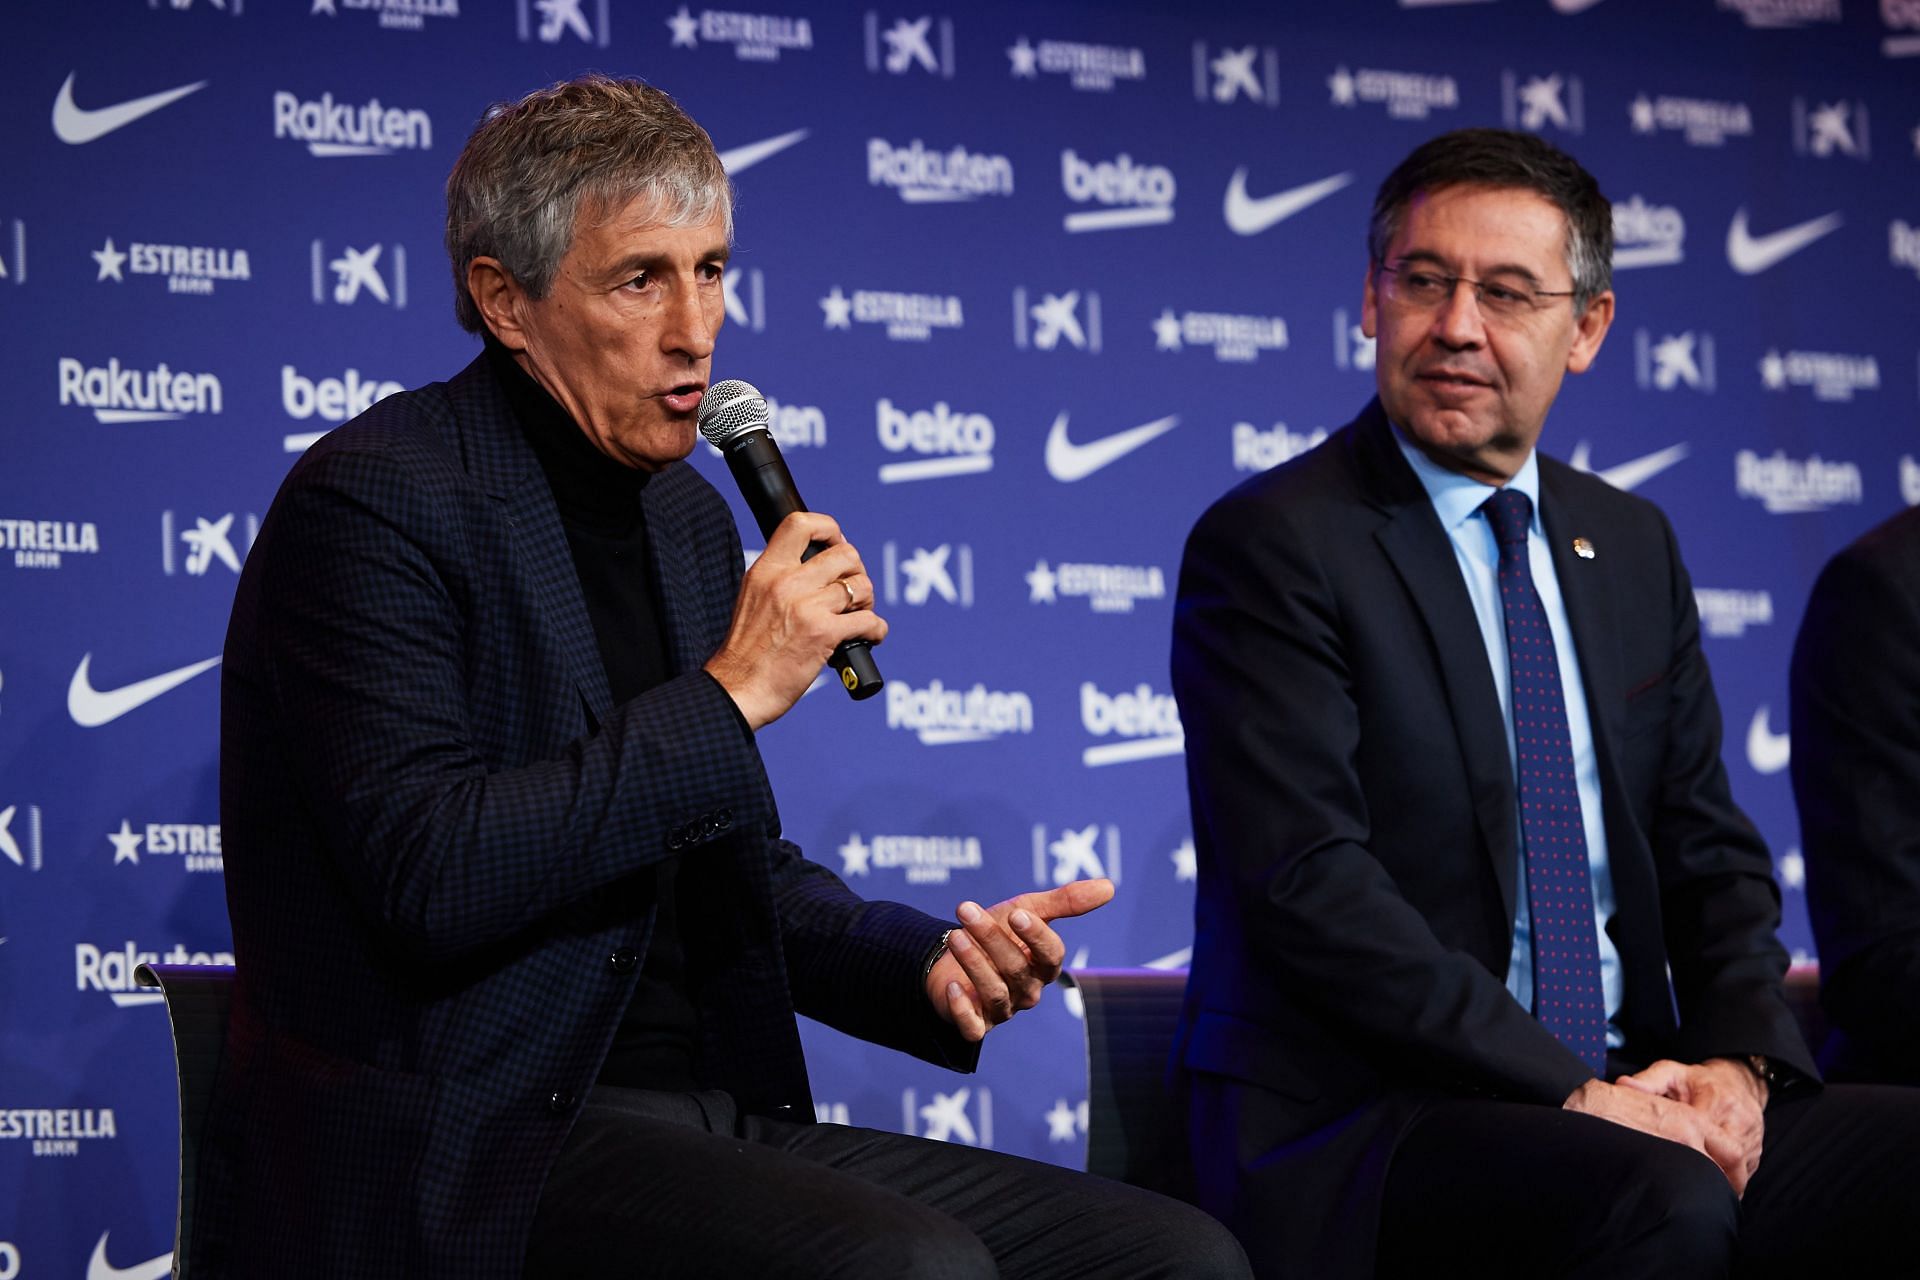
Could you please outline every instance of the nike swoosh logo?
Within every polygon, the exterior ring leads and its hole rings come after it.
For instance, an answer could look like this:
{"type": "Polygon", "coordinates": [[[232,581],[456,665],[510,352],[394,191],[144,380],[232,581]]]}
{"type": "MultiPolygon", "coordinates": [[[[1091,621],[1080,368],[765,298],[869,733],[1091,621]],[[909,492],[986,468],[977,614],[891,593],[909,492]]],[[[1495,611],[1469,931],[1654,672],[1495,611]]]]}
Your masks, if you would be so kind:
{"type": "Polygon", "coordinates": [[[785,134],[722,151],[718,155],[724,171],[731,176],[796,144],[808,137],[809,129],[799,129],[785,134]]]}
{"type": "Polygon", "coordinates": [[[1045,462],[1048,472],[1059,482],[1073,482],[1087,477],[1173,428],[1178,422],[1178,415],[1172,415],[1086,443],[1074,444],[1067,436],[1068,413],[1063,411],[1055,420],[1045,444],[1045,462]]]}
{"type": "Polygon", "coordinates": [[[1840,227],[1844,221],[1839,211],[1762,236],[1749,235],[1746,209],[1742,206],[1736,213],[1728,231],[1726,247],[1730,265],[1741,274],[1752,275],[1766,270],[1840,227]]]}
{"type": "Polygon", "coordinates": [[[116,1267],[107,1260],[106,1251],[108,1233],[103,1232],[89,1261],[86,1280],[163,1280],[171,1274],[172,1252],[167,1253],[127,1268],[116,1267]]]}
{"type": "Polygon", "coordinates": [[[68,144],[79,145],[98,139],[203,88],[209,81],[202,81],[97,109],[82,109],[74,103],[72,93],[77,73],[70,73],[58,92],[52,113],[52,128],[57,137],[68,144]]]}
{"type": "Polygon", "coordinates": [[[1251,198],[1246,191],[1247,166],[1235,170],[1225,197],[1224,212],[1226,222],[1233,231],[1244,236],[1257,234],[1290,217],[1350,184],[1355,176],[1350,171],[1260,198],[1251,198]]]}
{"type": "Polygon", "coordinates": [[[112,721],[178,687],[221,662],[222,658],[218,656],[115,689],[104,691],[95,691],[90,682],[90,652],[81,660],[71,680],[68,692],[68,710],[74,722],[83,727],[99,727],[112,721]]]}
{"type": "Polygon", "coordinates": [[[1764,774],[1772,774],[1786,768],[1790,761],[1791,739],[1789,734],[1776,734],[1771,731],[1768,723],[1769,707],[1763,703],[1756,711],[1749,728],[1746,745],[1749,762],[1755,771],[1764,774]]]}
{"type": "Polygon", "coordinates": [[[1627,492],[1686,458],[1690,447],[1683,442],[1597,472],[1591,468],[1589,460],[1590,445],[1584,440],[1579,442],[1569,460],[1569,465],[1579,471],[1594,474],[1614,487],[1627,492]]]}

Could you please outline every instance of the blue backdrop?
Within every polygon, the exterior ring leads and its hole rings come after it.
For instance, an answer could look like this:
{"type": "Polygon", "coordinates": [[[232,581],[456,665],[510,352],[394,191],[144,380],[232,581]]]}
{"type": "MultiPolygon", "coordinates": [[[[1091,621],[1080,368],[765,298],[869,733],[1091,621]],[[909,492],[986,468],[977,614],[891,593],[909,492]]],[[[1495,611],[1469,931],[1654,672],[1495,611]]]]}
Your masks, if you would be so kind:
{"type": "MultiPolygon", "coordinates": [[[[1595,370],[1566,386],[1543,445],[1663,504],[1692,563],[1723,707],[1734,790],[1775,848],[1792,949],[1810,952],[1786,765],[1785,664],[1808,584],[1828,554],[1920,492],[1920,0],[1360,0],[1338,4],[992,5],[866,9],[800,1],[772,14],[620,0],[83,0],[10,9],[0,47],[0,320],[9,394],[0,455],[0,1279],[83,1276],[95,1258],[149,1276],[172,1244],[176,1108],[165,1014],[130,978],[139,959],[220,959],[228,944],[217,806],[217,663],[236,574],[280,478],[300,448],[380,395],[451,374],[476,348],[454,325],[439,232],[443,176],[485,104],[590,68],[646,76],[677,94],[723,150],[738,186],[738,248],[714,376],[749,378],[777,401],[776,430],[811,505],[836,514],[865,554],[892,625],[883,698],[855,705],[827,686],[761,738],[790,834],[859,890],[939,912],[1085,873],[1114,877],[1118,901],[1068,932],[1076,963],[1180,965],[1189,942],[1192,854],[1166,654],[1177,556],[1192,518],[1236,480],[1312,446],[1369,396],[1372,348],[1357,332],[1366,209],[1379,178],[1422,137],[1466,123],[1534,128],[1578,154],[1617,203],[1619,320],[1595,370]]],[[[1084,1145],[1084,1065],[1072,1003],[1057,997],[992,1037],[981,1073],[965,1080],[807,1028],[822,1115],[1076,1163],[1084,1145]]],[[[693,463],[733,488],[704,446],[693,463]]]]}

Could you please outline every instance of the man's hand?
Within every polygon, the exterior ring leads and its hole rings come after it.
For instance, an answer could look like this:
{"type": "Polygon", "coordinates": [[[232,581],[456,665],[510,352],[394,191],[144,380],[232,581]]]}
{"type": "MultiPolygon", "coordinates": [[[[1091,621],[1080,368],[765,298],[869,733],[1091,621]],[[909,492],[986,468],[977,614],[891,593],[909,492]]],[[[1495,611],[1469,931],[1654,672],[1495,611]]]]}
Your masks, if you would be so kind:
{"type": "Polygon", "coordinates": [[[703,665],[732,698],[754,731],[779,717],[801,697],[839,643],[858,638],[877,644],[887,635],[887,623],[871,611],[875,590],[853,545],[847,542],[833,519],[817,512],[793,512],[782,521],[743,581],[725,642],[703,665]],[[801,558],[810,542],[823,543],[824,549],[802,564],[801,558]]]}
{"type": "Polygon", "coordinates": [[[1563,1105],[1565,1109],[1586,1113],[1659,1137],[1687,1145],[1711,1158],[1727,1178],[1738,1196],[1743,1193],[1758,1159],[1758,1143],[1750,1149],[1740,1136],[1715,1122],[1706,1111],[1638,1086],[1629,1086],[1625,1079],[1614,1085],[1597,1079],[1588,1081],[1571,1094],[1563,1105]]]}
{"type": "Polygon", "coordinates": [[[926,992],[935,1009],[969,1041],[981,1041],[991,1027],[1038,1003],[1043,987],[1058,978],[1065,953],[1064,944],[1047,922],[1054,919],[1082,915],[1107,903],[1115,891],[1110,879],[1079,880],[1049,891],[1021,894],[987,909],[964,901],[956,912],[962,925],[949,935],[947,950],[927,975],[926,992]]]}
{"type": "Polygon", "coordinates": [[[1760,1163],[1764,1134],[1764,1114],[1768,1093],[1766,1083],[1746,1064],[1732,1058],[1713,1058],[1696,1065],[1661,1059],[1640,1072],[1619,1078],[1617,1084],[1676,1102],[1698,1111],[1740,1144],[1743,1155],[1743,1176],[1734,1182],[1736,1190],[1741,1190],[1760,1163]]]}

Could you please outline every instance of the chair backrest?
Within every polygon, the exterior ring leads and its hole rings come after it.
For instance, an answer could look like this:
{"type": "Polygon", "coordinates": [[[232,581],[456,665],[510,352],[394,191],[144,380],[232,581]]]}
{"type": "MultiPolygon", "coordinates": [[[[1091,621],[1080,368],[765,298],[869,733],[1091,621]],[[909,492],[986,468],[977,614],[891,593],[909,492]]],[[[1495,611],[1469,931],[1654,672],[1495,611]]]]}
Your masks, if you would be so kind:
{"type": "Polygon", "coordinates": [[[1168,1077],[1169,1056],[1186,984],[1186,970],[1084,969],[1062,974],[1062,984],[1078,989],[1083,1003],[1088,1055],[1087,1171],[1135,1185],[1161,1188],[1167,1180],[1172,1123],[1168,1077]]]}
{"type": "Polygon", "coordinates": [[[234,980],[233,966],[140,964],[135,973],[136,981],[143,986],[160,988],[166,1000],[174,1044],[180,1097],[180,1186],[172,1273],[176,1280],[185,1280],[189,1275],[188,1243],[195,1200],[197,1157],[203,1126],[216,1082],[225,1039],[234,980]]]}

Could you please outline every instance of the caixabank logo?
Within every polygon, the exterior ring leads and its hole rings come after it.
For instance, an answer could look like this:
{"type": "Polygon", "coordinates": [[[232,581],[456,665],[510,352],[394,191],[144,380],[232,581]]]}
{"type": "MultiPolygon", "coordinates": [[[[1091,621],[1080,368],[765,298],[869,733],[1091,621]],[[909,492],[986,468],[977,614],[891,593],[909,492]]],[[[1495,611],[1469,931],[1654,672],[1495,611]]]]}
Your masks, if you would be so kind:
{"type": "Polygon", "coordinates": [[[44,861],[42,812],[40,806],[14,801],[0,809],[0,857],[21,870],[37,872],[43,868],[44,861]]]}
{"type": "Polygon", "coordinates": [[[260,519],[257,513],[226,512],[216,517],[179,513],[170,508],[161,512],[161,558],[163,573],[169,577],[181,574],[190,578],[206,578],[218,566],[237,576],[244,557],[258,535],[260,519]]]}
{"type": "Polygon", "coordinates": [[[337,253],[324,240],[317,238],[310,242],[309,254],[312,301],[317,305],[351,305],[365,301],[405,310],[408,300],[405,246],[399,243],[387,244],[375,243],[361,247],[341,243],[337,253]]]}
{"type": "Polygon", "coordinates": [[[956,74],[954,24],[949,17],[926,14],[911,16],[885,16],[871,10],[866,12],[864,20],[865,64],[870,73],[892,76],[918,76],[923,74],[951,80],[956,74]]]}
{"type": "Polygon", "coordinates": [[[1037,823],[1032,826],[1032,868],[1034,883],[1041,886],[1061,886],[1080,879],[1108,878],[1119,884],[1123,879],[1120,832],[1116,825],[1094,822],[1083,825],[1052,827],[1037,823]]]}
{"type": "Polygon", "coordinates": [[[609,47],[611,38],[609,0],[516,0],[516,35],[519,41],[571,47],[582,44],[603,49],[609,47]]]}

